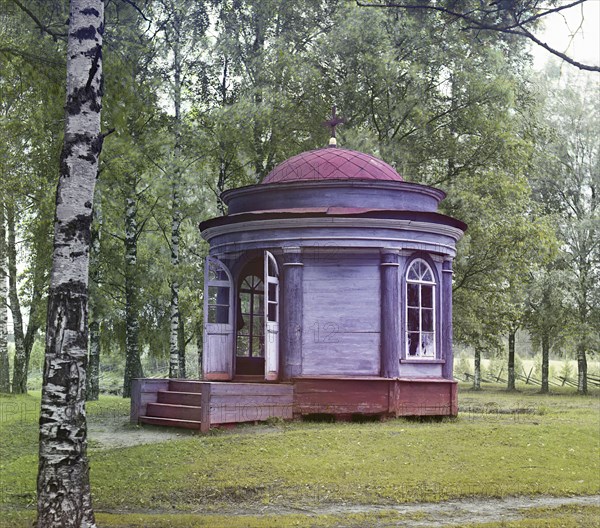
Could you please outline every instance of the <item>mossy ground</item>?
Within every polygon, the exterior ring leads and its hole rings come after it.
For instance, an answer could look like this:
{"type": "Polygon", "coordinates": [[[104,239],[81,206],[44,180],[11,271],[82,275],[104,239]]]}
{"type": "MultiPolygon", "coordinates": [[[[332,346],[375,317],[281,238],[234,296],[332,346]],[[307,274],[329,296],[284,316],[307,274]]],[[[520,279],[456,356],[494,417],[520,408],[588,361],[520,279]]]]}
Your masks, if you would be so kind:
{"type": "MultiPolygon", "coordinates": [[[[91,480],[94,503],[101,526],[229,526],[366,526],[400,523],[403,515],[386,507],[408,502],[432,502],[471,497],[507,497],[517,495],[542,495],[561,496],[598,494],[600,490],[600,401],[597,394],[581,398],[566,390],[548,396],[528,391],[509,393],[492,385],[477,393],[461,387],[459,418],[438,421],[398,419],[380,423],[277,423],[266,426],[244,426],[203,436],[184,433],[170,441],[125,447],[110,447],[90,437],[91,480]],[[349,512],[348,506],[379,505],[378,510],[349,512]]],[[[37,421],[39,394],[0,397],[0,526],[26,526],[34,516],[37,461],[37,421]]],[[[596,510],[584,507],[576,509],[537,511],[535,520],[529,517],[506,524],[487,524],[478,526],[595,526],[596,510]],[[562,524],[553,522],[560,517],[562,524]]],[[[138,430],[127,424],[128,400],[108,396],[89,404],[89,421],[130,435],[138,430]]]]}

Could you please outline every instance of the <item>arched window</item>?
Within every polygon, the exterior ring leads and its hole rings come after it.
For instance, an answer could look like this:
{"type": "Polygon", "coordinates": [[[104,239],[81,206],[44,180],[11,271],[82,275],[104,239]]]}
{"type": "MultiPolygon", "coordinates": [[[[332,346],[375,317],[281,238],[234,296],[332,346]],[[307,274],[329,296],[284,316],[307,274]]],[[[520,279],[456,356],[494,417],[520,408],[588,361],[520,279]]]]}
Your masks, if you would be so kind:
{"type": "Polygon", "coordinates": [[[406,358],[435,358],[435,280],[433,271],[424,259],[415,259],[410,265],[406,274],[406,358]]]}

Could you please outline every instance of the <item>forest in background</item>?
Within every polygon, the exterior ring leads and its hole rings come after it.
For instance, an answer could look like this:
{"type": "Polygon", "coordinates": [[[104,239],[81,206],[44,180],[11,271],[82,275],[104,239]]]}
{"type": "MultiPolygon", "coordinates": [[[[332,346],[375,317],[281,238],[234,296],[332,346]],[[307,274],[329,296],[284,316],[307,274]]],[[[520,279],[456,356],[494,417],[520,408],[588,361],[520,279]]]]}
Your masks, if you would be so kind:
{"type": "MultiPolygon", "coordinates": [[[[128,394],[130,378],[150,373],[182,377],[198,367],[185,364],[185,349],[202,350],[202,297],[204,244],[196,227],[201,220],[225,212],[218,196],[223,190],[259,182],[276,164],[297,153],[327,144],[327,130],[321,125],[334,102],[348,123],[337,132],[340,145],[370,153],[392,164],[406,180],[438,187],[449,193],[441,211],[467,222],[470,228],[458,247],[454,288],[454,340],[475,350],[475,386],[480,382],[479,358],[506,358],[509,386],[516,331],[525,330],[542,356],[542,376],[550,354],[578,360],[578,392],[586,392],[586,358],[598,358],[600,335],[599,121],[598,79],[564,65],[552,64],[542,73],[533,72],[526,42],[510,34],[466,32],[441,14],[360,8],[350,1],[207,1],[161,0],[133,2],[108,0],[105,4],[103,128],[105,136],[94,201],[90,262],[88,398],[97,398],[100,371],[118,371],[124,396],[128,394]]],[[[26,392],[28,372],[42,361],[55,203],[64,121],[67,1],[0,2],[0,392],[26,392]],[[7,338],[7,306],[14,322],[14,351],[10,365],[7,338]]]]}

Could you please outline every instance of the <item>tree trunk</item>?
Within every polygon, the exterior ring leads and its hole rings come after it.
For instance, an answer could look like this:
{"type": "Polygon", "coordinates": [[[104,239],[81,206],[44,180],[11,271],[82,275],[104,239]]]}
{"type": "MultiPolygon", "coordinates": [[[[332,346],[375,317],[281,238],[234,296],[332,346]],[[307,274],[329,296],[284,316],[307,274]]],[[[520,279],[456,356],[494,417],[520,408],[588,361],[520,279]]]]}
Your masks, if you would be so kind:
{"type": "Polygon", "coordinates": [[[578,387],[577,392],[582,395],[586,395],[588,391],[587,388],[587,362],[585,344],[582,340],[577,346],[578,377],[578,387]]]}
{"type": "MultiPolygon", "coordinates": [[[[177,279],[179,260],[179,236],[181,220],[181,216],[178,203],[178,182],[173,181],[172,220],[171,243],[171,261],[173,273],[171,285],[171,295],[170,314],[171,318],[170,331],[170,351],[169,378],[177,378],[182,377],[180,361],[179,346],[179,326],[180,322],[179,301],[179,284],[177,279]]],[[[178,174],[174,174],[173,178],[178,178],[178,174]]]]}
{"type": "Polygon", "coordinates": [[[3,200],[0,200],[0,393],[10,393],[10,377],[8,353],[8,338],[7,315],[7,272],[6,249],[6,233],[5,226],[4,205],[3,200]]]}
{"type": "Polygon", "coordinates": [[[181,109],[182,65],[180,51],[181,13],[176,13],[174,17],[174,30],[176,37],[173,43],[174,93],[175,125],[175,139],[171,187],[172,194],[171,207],[171,268],[172,272],[171,281],[170,324],[170,349],[169,378],[177,378],[182,377],[181,370],[179,348],[179,324],[180,320],[179,305],[179,284],[178,280],[180,231],[181,223],[180,196],[181,162],[181,109]]]}
{"type": "Polygon", "coordinates": [[[25,337],[23,327],[23,321],[17,287],[16,244],[15,221],[15,213],[14,206],[9,203],[6,207],[7,216],[8,238],[8,245],[7,249],[8,257],[9,294],[10,306],[13,319],[13,329],[15,344],[15,352],[13,370],[12,392],[16,394],[22,394],[27,392],[27,362],[25,346],[25,337]]]}
{"type": "Polygon", "coordinates": [[[138,298],[137,273],[137,241],[138,235],[136,193],[136,180],[134,175],[128,174],[127,178],[129,190],[129,194],[126,199],[125,236],[125,300],[126,304],[125,311],[126,333],[126,360],[124,376],[123,397],[131,397],[131,379],[144,377],[140,358],[139,341],[138,298]]]}
{"type": "Polygon", "coordinates": [[[516,329],[510,329],[508,337],[508,373],[507,390],[511,391],[515,391],[515,349],[516,333],[516,329]]]}
{"type": "Polygon", "coordinates": [[[64,143],[61,158],[61,171],[57,189],[53,257],[48,303],[46,343],[40,423],[39,466],[37,486],[38,500],[37,528],[91,528],[96,526],[90,495],[85,400],[87,348],[87,318],[89,247],[93,197],[99,156],[102,146],[100,113],[102,100],[102,41],[104,5],[102,0],[71,0],[67,52],[67,78],[64,143]]]}
{"type": "Polygon", "coordinates": [[[90,319],[89,327],[90,339],[87,374],[86,396],[86,400],[91,401],[99,400],[99,381],[100,349],[100,337],[101,323],[98,297],[101,280],[99,263],[101,235],[103,223],[101,187],[96,187],[91,234],[90,267],[90,299],[89,303],[90,319]]]}
{"type": "Polygon", "coordinates": [[[36,257],[35,262],[32,284],[32,290],[29,314],[29,319],[24,339],[25,361],[25,384],[27,383],[31,353],[37,333],[40,327],[39,312],[41,307],[44,276],[44,267],[42,259],[36,257]]]}
{"type": "Polygon", "coordinates": [[[186,358],[185,353],[186,349],[185,332],[184,321],[181,316],[181,312],[179,312],[178,342],[179,369],[179,378],[186,378],[186,358]]]}
{"type": "Polygon", "coordinates": [[[473,390],[481,390],[481,352],[479,348],[476,347],[474,357],[474,373],[473,390]]]}
{"type": "Polygon", "coordinates": [[[545,393],[549,393],[549,361],[550,341],[549,337],[546,332],[542,337],[542,361],[541,384],[541,388],[540,392],[545,393]]]}

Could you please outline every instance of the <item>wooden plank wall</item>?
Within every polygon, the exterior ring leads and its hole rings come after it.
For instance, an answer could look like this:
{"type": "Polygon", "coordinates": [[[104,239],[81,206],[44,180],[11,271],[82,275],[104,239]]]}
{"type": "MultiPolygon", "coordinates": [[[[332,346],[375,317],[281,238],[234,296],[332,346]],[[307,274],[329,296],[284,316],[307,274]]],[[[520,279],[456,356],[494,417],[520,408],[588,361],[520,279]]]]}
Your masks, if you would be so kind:
{"type": "MultiPolygon", "coordinates": [[[[234,383],[223,383],[214,382],[203,384],[202,395],[206,394],[204,385],[210,385],[210,396],[208,417],[210,424],[258,421],[274,417],[285,419],[291,419],[293,415],[293,394],[294,390],[291,384],[234,383]]],[[[205,414],[203,413],[203,422],[205,414]]]]}
{"type": "Polygon", "coordinates": [[[303,301],[304,305],[302,345],[302,375],[380,375],[380,307],[381,303],[380,288],[380,253],[363,254],[328,253],[323,249],[313,257],[307,256],[305,260],[303,283],[303,301]]]}
{"type": "Polygon", "coordinates": [[[159,390],[168,390],[169,384],[169,379],[150,379],[140,378],[132,380],[131,394],[130,423],[134,424],[138,424],[139,417],[146,415],[146,408],[148,403],[157,403],[157,394],[159,390]]]}
{"type": "Polygon", "coordinates": [[[332,414],[336,415],[359,414],[387,414],[389,407],[388,385],[390,381],[385,379],[379,380],[303,379],[295,379],[295,411],[299,414],[332,414]]]}
{"type": "Polygon", "coordinates": [[[390,411],[399,416],[443,416],[456,415],[458,411],[457,400],[457,383],[449,380],[441,379],[437,380],[396,380],[390,388],[390,411]]]}

